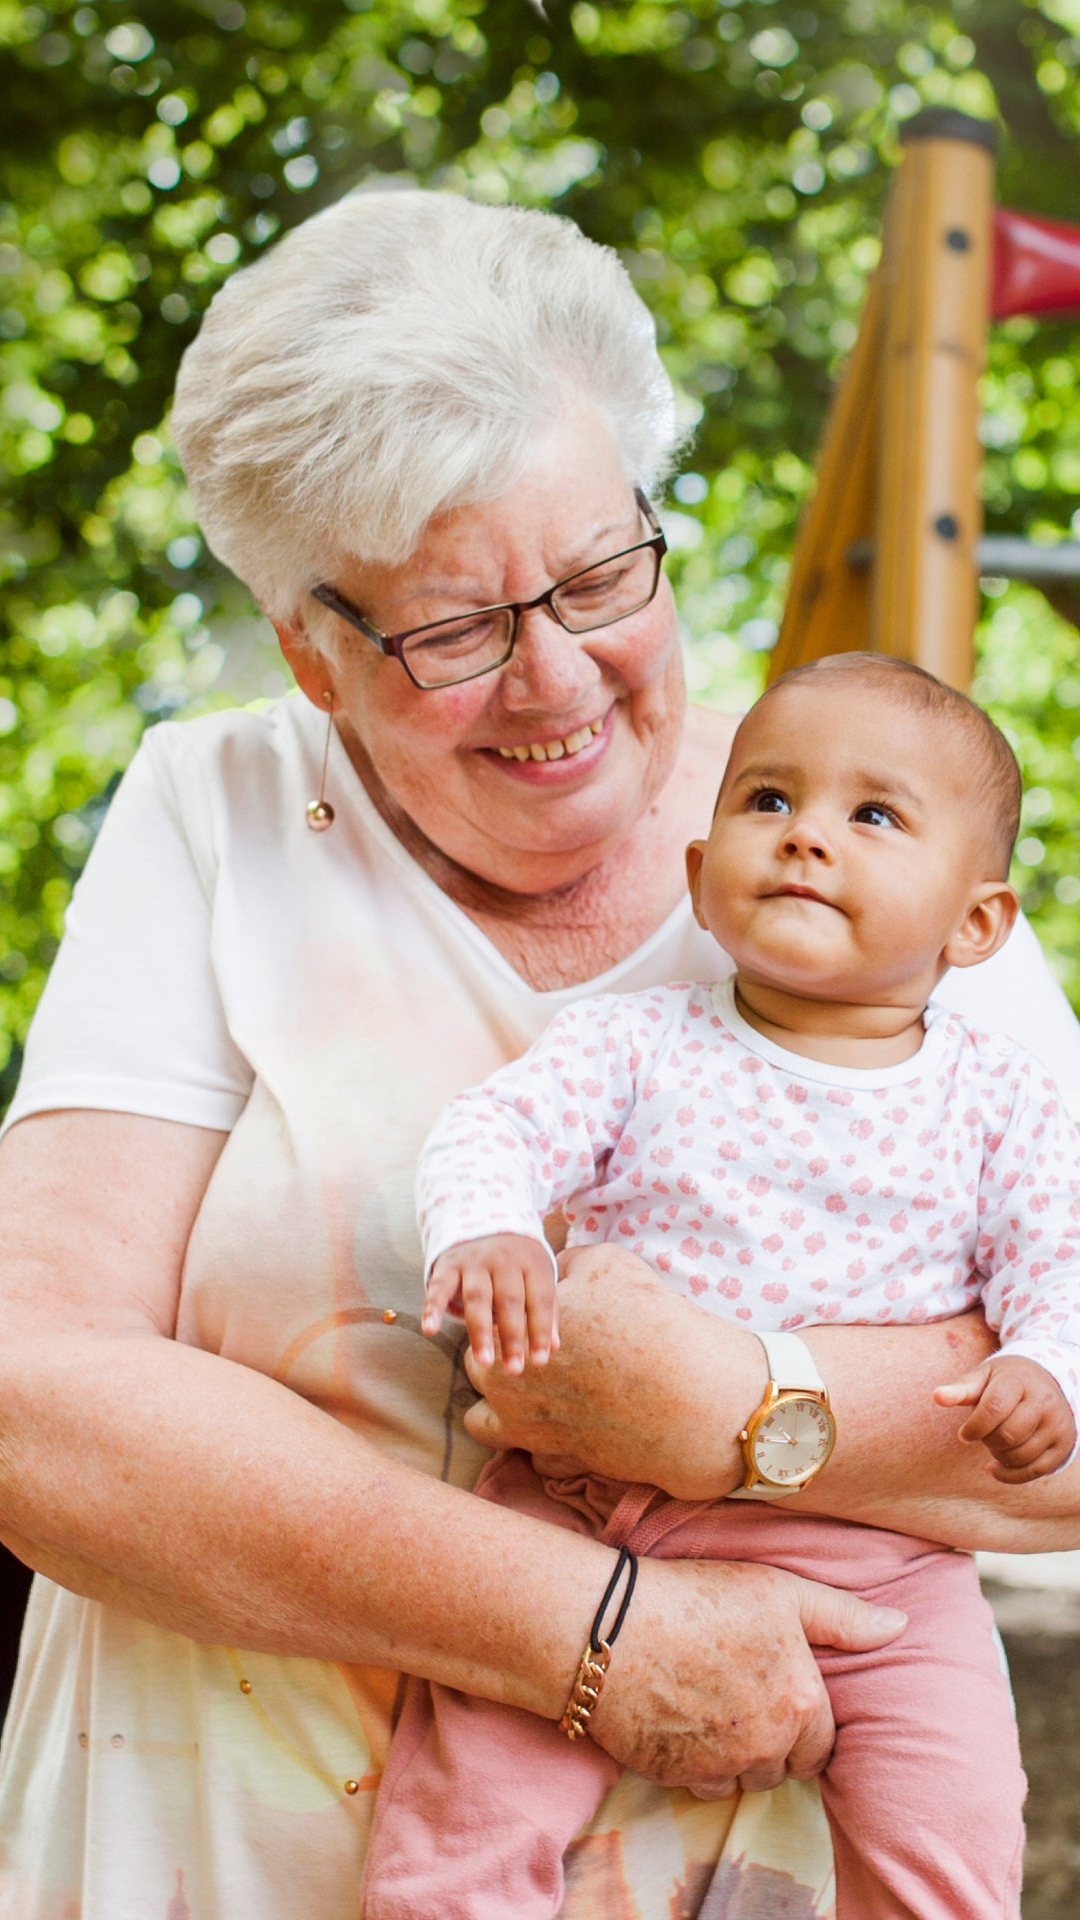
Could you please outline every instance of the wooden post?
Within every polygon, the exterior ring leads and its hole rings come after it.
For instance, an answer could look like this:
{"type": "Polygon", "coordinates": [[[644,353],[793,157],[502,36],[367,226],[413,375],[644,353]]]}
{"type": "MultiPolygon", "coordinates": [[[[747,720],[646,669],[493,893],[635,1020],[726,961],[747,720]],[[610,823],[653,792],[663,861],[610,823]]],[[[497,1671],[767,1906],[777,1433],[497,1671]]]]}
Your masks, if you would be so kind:
{"type": "Polygon", "coordinates": [[[846,558],[852,546],[868,544],[873,537],[876,484],[876,401],[883,346],[883,301],[880,269],[871,282],[859,333],[828,418],[815,489],[797,536],[780,634],[769,663],[770,680],[797,665],[833,652],[867,649],[869,645],[870,576],[868,567],[853,567],[846,558]]]}
{"type": "Polygon", "coordinates": [[[983,526],[979,492],[978,385],[985,359],[993,204],[994,131],[989,125],[946,110],[930,110],[909,123],[903,133],[904,155],[888,210],[883,256],[884,354],[879,400],[877,484],[869,634],[870,649],[912,660],[959,688],[970,685],[978,590],[975,548],[983,526]]]}
{"type": "Polygon", "coordinates": [[[881,264],[872,281],[859,336],[830,412],[815,491],[797,537],[782,628],[770,665],[770,680],[794,665],[834,651],[869,649],[912,660],[963,689],[970,683],[972,634],[977,610],[976,543],[983,525],[979,498],[978,383],[985,356],[992,219],[994,128],[950,109],[931,109],[914,117],[902,130],[904,152],[887,205],[881,264]]]}

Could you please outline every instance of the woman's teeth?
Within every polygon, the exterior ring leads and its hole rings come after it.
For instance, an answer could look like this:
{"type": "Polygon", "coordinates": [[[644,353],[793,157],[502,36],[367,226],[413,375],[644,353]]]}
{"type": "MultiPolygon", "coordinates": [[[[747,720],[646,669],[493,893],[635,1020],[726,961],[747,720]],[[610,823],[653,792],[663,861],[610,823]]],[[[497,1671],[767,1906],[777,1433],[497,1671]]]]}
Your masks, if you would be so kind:
{"type": "Polygon", "coordinates": [[[575,755],[603,730],[603,721],[595,721],[563,738],[556,739],[546,743],[534,743],[528,746],[500,747],[496,750],[501,757],[522,762],[531,760],[537,762],[555,760],[575,755]]]}

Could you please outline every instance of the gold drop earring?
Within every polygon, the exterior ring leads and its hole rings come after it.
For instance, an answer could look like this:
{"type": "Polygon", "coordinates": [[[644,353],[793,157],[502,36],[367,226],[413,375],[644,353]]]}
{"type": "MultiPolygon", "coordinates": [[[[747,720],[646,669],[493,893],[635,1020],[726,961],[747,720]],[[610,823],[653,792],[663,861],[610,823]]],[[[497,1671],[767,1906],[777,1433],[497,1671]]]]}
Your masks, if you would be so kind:
{"type": "Polygon", "coordinates": [[[334,698],[332,690],[327,690],[323,697],[328,709],[328,723],[321,770],[318,798],[309,802],[306,809],[306,823],[311,831],[321,833],[330,828],[334,822],[335,816],[334,807],[324,798],[331,736],[333,729],[333,718],[334,698]]]}

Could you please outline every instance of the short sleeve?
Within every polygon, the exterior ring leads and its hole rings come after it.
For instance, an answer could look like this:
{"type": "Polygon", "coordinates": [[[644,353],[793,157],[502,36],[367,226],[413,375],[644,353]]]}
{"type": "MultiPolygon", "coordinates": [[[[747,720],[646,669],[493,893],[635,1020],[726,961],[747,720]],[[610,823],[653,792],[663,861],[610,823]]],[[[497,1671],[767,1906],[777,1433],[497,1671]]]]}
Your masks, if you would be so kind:
{"type": "MultiPolygon", "coordinates": [[[[232,1128],[250,1093],[252,1072],[228,1030],[213,962],[215,862],[209,808],[199,789],[197,760],[185,755],[182,803],[170,753],[154,732],[147,736],[119,787],[69,906],[64,937],[28,1036],[22,1074],[5,1126],[36,1112],[75,1108],[113,1110],[225,1130],[232,1128]]],[[[182,727],[161,728],[176,741],[182,727]]]]}

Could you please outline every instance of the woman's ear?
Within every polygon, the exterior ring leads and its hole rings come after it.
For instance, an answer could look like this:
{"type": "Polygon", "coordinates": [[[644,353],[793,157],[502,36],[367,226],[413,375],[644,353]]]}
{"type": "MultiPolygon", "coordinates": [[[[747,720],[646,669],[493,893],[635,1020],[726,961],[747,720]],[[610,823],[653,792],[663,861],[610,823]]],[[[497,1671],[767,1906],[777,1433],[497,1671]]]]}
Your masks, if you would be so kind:
{"type": "Polygon", "coordinates": [[[687,846],[685,858],[688,884],[695,918],[702,929],[709,931],[702,917],[700,905],[700,877],[707,843],[703,840],[694,840],[687,846]]]}
{"type": "Polygon", "coordinates": [[[298,685],[307,698],[324,713],[327,705],[327,694],[334,692],[332,678],[325,658],[306,643],[299,628],[283,623],[274,623],[282,653],[298,685]]]}
{"type": "Polygon", "coordinates": [[[989,959],[1005,942],[1013,926],[1019,910],[1018,896],[1013,888],[1004,881],[982,883],[969,906],[963,922],[943,949],[942,960],[946,967],[967,967],[989,959]]]}

